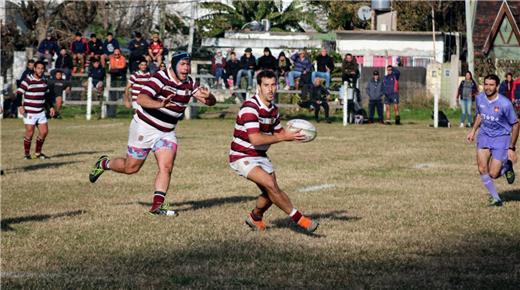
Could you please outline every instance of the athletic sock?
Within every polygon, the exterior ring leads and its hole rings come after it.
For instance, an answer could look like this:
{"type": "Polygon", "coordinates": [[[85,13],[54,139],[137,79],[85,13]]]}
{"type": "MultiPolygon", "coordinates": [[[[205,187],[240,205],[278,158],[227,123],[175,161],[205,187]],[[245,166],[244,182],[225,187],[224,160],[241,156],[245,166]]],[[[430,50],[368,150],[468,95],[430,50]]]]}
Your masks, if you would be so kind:
{"type": "Polygon", "coordinates": [[[30,151],[31,143],[32,139],[30,138],[28,138],[24,137],[24,152],[26,156],[29,155],[30,155],[30,151]]]}
{"type": "Polygon", "coordinates": [[[489,175],[490,174],[485,174],[480,176],[482,182],[487,189],[491,197],[495,199],[496,200],[501,200],[498,194],[494,185],[493,181],[489,175]]]}
{"type": "Polygon", "coordinates": [[[110,168],[110,160],[108,159],[104,159],[101,161],[101,165],[102,169],[107,170],[111,169],[110,168]]]}
{"type": "Polygon", "coordinates": [[[155,191],[154,194],[152,207],[151,207],[150,211],[153,211],[159,207],[164,203],[166,193],[164,192],[159,191],[155,191]]]}
{"type": "Polygon", "coordinates": [[[294,222],[297,223],[298,223],[298,222],[303,215],[295,208],[294,207],[289,215],[294,222]]]}
{"type": "Polygon", "coordinates": [[[251,218],[255,221],[261,221],[262,219],[262,217],[255,214],[254,211],[254,209],[251,213],[251,218]]]}
{"type": "Polygon", "coordinates": [[[36,148],[35,152],[38,156],[41,153],[42,149],[45,139],[41,139],[40,137],[37,137],[36,142],[36,148]]]}
{"type": "Polygon", "coordinates": [[[511,168],[510,160],[507,160],[503,162],[502,167],[500,172],[500,176],[503,176],[504,175],[506,171],[510,170],[511,168]]]}

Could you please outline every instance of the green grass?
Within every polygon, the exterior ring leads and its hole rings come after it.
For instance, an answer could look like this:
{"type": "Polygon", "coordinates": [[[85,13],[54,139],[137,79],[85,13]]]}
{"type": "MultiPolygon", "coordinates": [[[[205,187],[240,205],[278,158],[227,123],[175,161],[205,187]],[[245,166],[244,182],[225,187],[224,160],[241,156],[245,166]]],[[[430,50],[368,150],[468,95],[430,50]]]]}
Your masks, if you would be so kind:
{"type": "Polygon", "coordinates": [[[233,125],[232,118],[183,121],[178,126],[179,150],[167,199],[180,214],[177,218],[153,217],[145,214],[151,202],[156,165],[153,157],[149,158],[140,172],[130,176],[107,172],[93,185],[87,179],[89,168],[100,155],[120,156],[125,155],[129,118],[85,121],[81,117],[50,121],[50,132],[43,151],[53,159],[24,161],[22,147],[23,126],[21,120],[2,120],[2,167],[7,174],[1,177],[1,279],[1,288],[88,289],[122,288],[217,289],[227,288],[368,289],[390,288],[407,289],[517,289],[520,283],[520,192],[516,184],[508,186],[504,179],[496,180],[496,186],[506,202],[503,208],[487,208],[487,197],[476,170],[474,145],[465,144],[466,129],[429,129],[429,112],[403,110],[404,126],[365,125],[317,124],[318,138],[307,144],[287,143],[273,145],[269,151],[281,186],[303,213],[319,219],[321,224],[315,235],[307,235],[298,230],[279,209],[274,207],[265,215],[268,228],[264,233],[252,232],[242,223],[252,207],[259,190],[250,182],[234,174],[226,163],[233,125]],[[325,184],[334,186],[325,189],[305,192],[305,188],[325,184]]]}

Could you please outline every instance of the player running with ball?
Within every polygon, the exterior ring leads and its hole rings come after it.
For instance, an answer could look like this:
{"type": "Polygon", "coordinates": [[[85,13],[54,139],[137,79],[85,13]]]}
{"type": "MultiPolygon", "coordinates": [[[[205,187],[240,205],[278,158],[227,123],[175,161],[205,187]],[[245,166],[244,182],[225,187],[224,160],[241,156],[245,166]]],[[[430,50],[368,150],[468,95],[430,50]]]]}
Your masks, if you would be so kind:
{"type": "Polygon", "coordinates": [[[286,193],[279,188],[272,164],[266,153],[270,145],[276,143],[284,141],[304,140],[305,136],[299,132],[291,132],[282,128],[278,109],[272,102],[276,92],[277,80],[273,71],[262,71],[257,75],[258,93],[250,99],[245,101],[239,111],[234,128],[234,136],[231,146],[229,158],[231,168],[238,174],[254,182],[260,189],[262,193],[258,196],[255,207],[244,222],[254,230],[265,230],[265,224],[263,220],[263,216],[273,203],[287,214],[299,226],[309,232],[314,232],[318,226],[318,222],[304,216],[294,207],[286,193]]]}
{"type": "Polygon", "coordinates": [[[507,98],[497,93],[497,89],[500,82],[498,76],[492,74],[484,77],[484,92],[476,96],[476,111],[477,113],[473,127],[467,136],[467,141],[473,141],[477,130],[479,130],[477,137],[477,162],[481,180],[488,191],[490,195],[490,206],[502,206],[502,202],[494,185],[493,180],[505,174],[508,184],[513,184],[515,178],[512,163],[517,161],[516,148],[516,144],[519,133],[519,124],[513,107],[511,101],[507,98]]]}
{"type": "Polygon", "coordinates": [[[137,173],[144,163],[151,150],[154,154],[159,168],[155,181],[155,190],[150,213],[158,215],[177,215],[175,211],[169,210],[165,198],[169,185],[177,149],[177,140],[175,132],[176,124],[182,117],[191,97],[195,97],[198,101],[210,106],[214,105],[216,100],[206,87],[198,87],[189,75],[191,58],[190,54],[183,52],[177,52],[172,58],[170,67],[164,71],[159,71],[143,84],[137,99],[138,105],[129,129],[127,157],[110,159],[106,156],[101,156],[95,164],[89,175],[90,182],[94,183],[105,170],[111,170],[119,173],[132,174],[137,173]]]}

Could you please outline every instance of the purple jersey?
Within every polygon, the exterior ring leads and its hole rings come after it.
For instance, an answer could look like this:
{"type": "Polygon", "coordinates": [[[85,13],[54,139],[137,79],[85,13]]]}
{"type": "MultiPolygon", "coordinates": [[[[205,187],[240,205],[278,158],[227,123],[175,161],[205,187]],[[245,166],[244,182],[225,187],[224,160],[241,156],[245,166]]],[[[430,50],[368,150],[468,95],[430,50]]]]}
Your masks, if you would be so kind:
{"type": "Polygon", "coordinates": [[[496,98],[490,101],[484,92],[481,93],[476,96],[476,108],[477,114],[480,114],[481,120],[479,135],[484,135],[488,137],[495,137],[509,135],[511,134],[513,125],[518,122],[514,109],[510,100],[498,93],[496,98]]]}

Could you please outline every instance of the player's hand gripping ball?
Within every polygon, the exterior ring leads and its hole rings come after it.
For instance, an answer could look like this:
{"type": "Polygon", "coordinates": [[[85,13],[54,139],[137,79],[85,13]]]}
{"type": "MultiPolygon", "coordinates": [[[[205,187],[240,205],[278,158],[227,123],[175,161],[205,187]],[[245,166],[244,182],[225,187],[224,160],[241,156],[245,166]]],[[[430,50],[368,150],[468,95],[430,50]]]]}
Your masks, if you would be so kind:
{"type": "Polygon", "coordinates": [[[317,132],[315,126],[311,123],[305,120],[301,119],[294,119],[287,122],[287,125],[286,129],[292,132],[300,131],[300,133],[304,135],[305,139],[300,142],[309,142],[315,139],[317,135],[317,132]]]}

